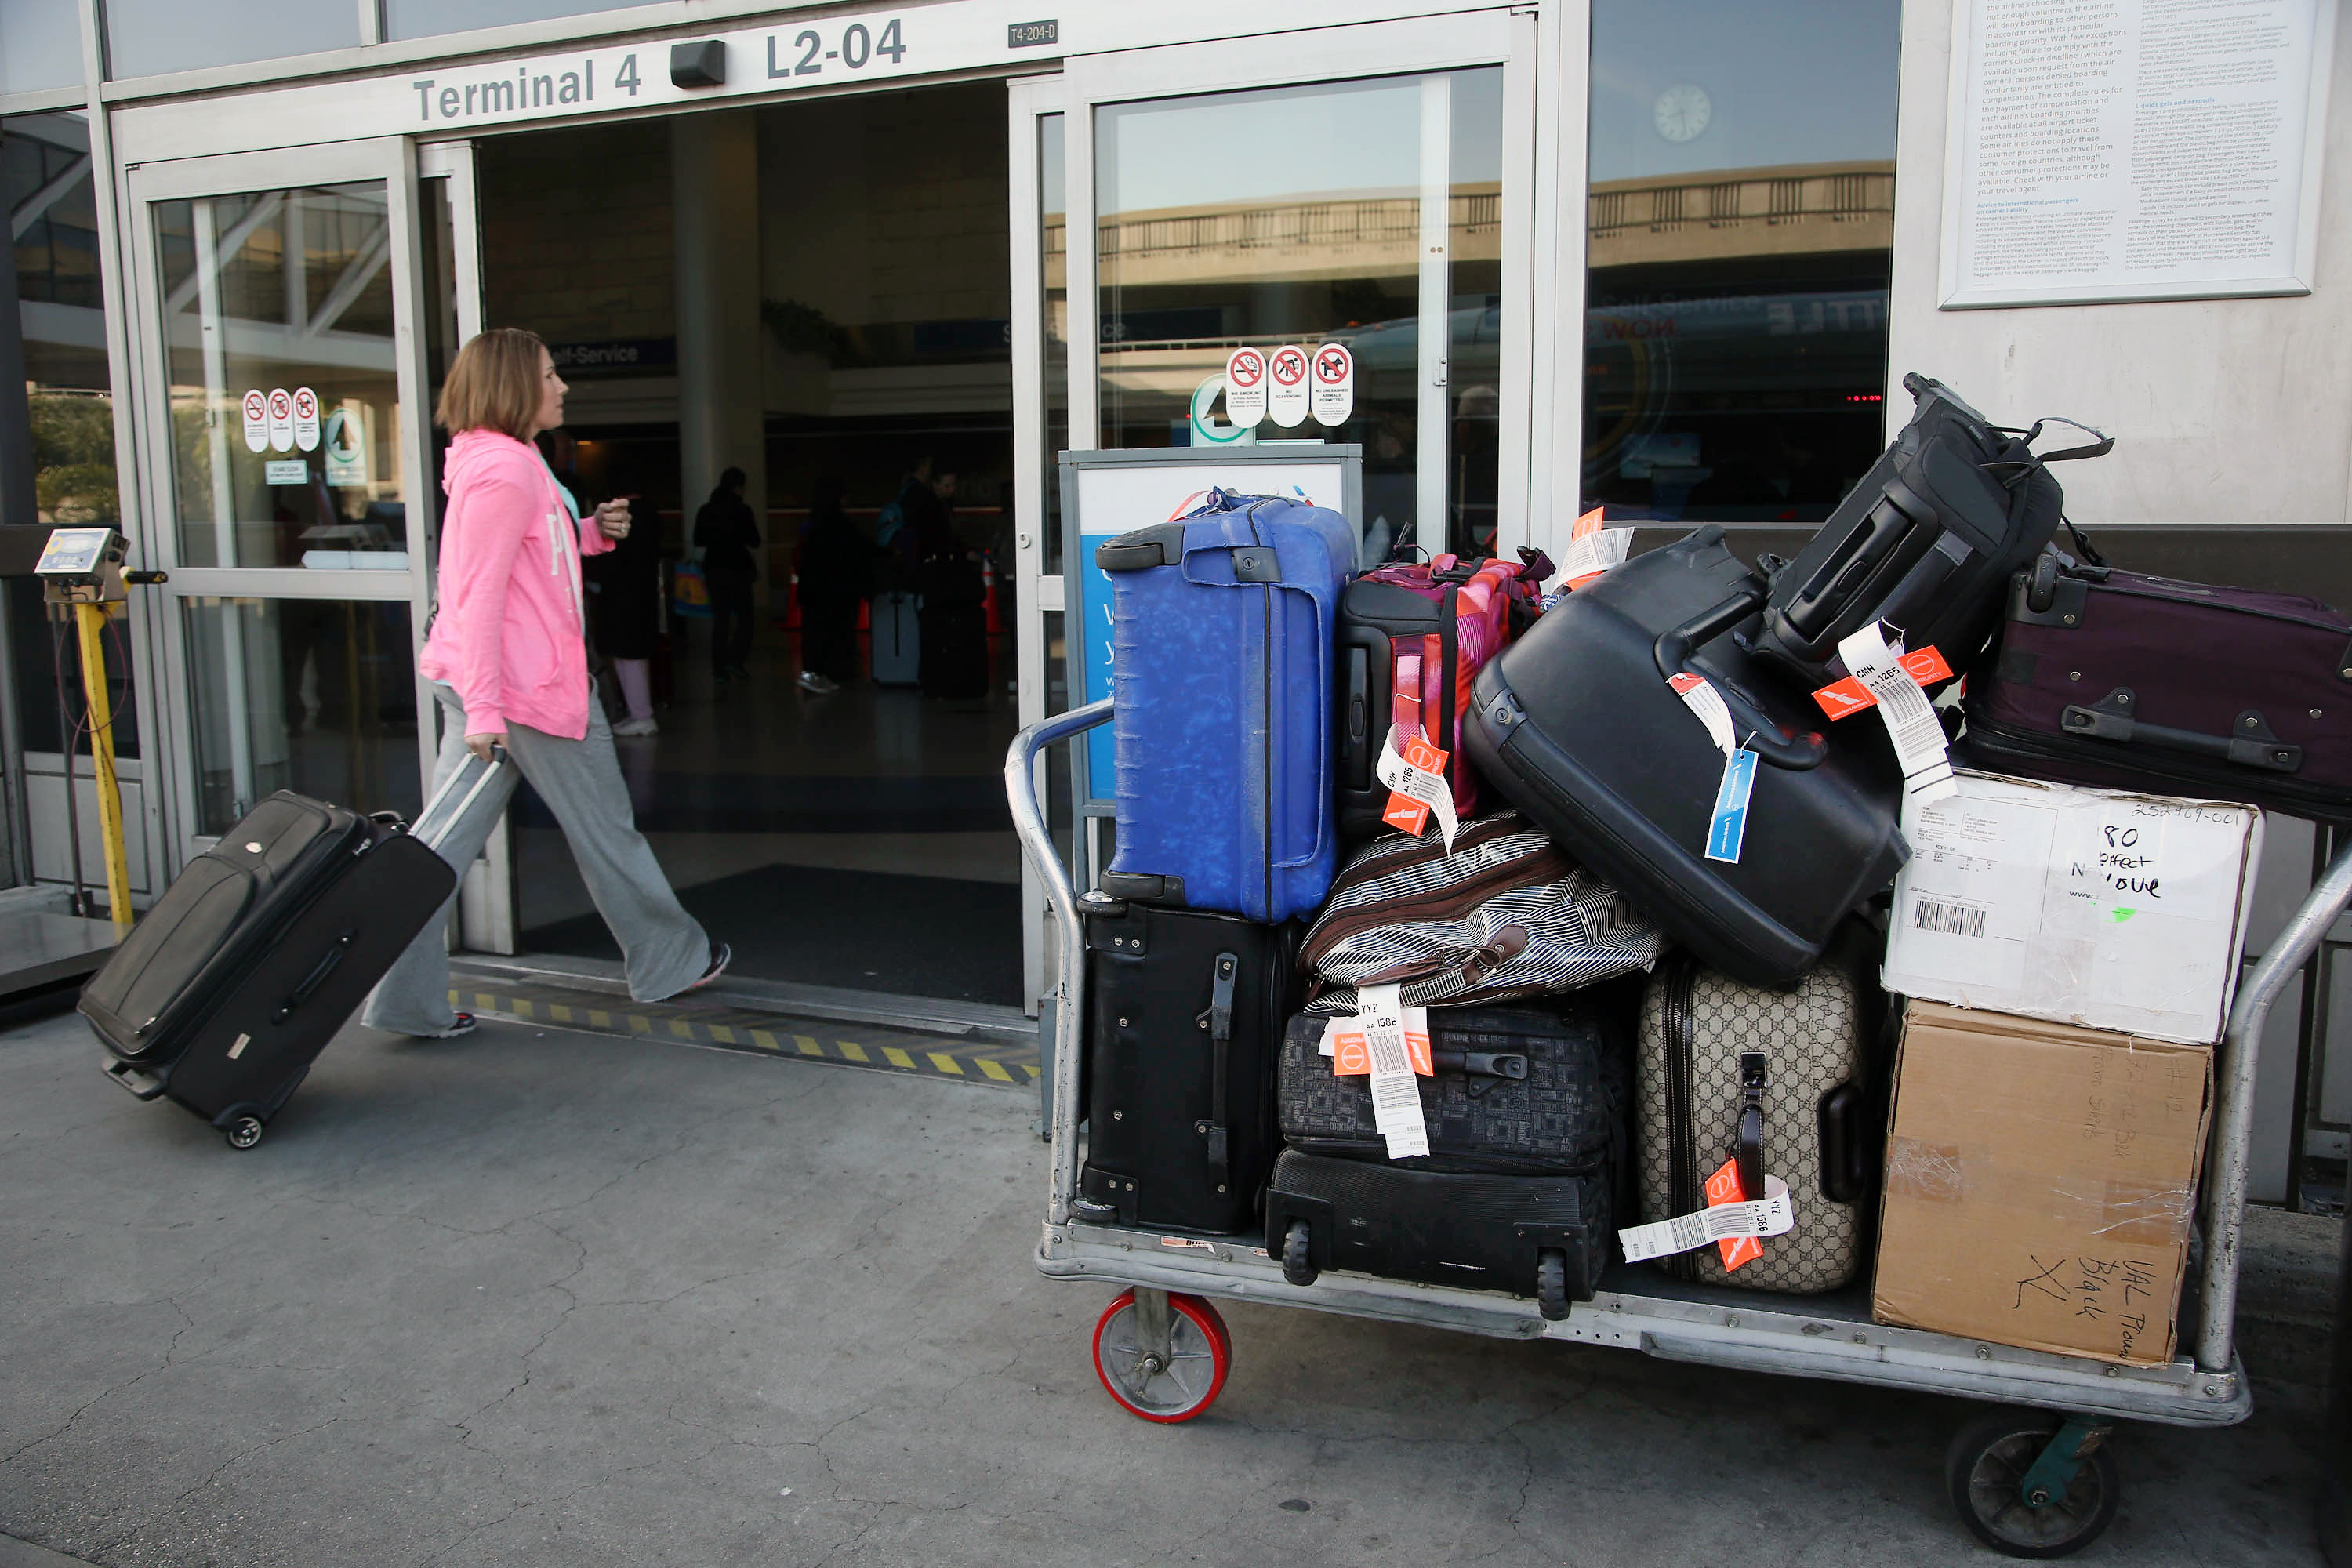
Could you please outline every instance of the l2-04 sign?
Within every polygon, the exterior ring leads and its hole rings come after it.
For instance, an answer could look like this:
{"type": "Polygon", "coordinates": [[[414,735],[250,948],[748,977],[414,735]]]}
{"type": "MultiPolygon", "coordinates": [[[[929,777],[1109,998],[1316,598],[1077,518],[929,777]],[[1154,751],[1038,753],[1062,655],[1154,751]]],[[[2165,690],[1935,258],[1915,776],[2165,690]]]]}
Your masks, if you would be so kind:
{"type": "Polygon", "coordinates": [[[1309,363],[1307,352],[1297,345],[1285,345],[1275,350],[1269,360],[1268,379],[1271,384],[1266,405],[1276,424],[1286,429],[1301,425],[1308,414],[1309,397],[1308,386],[1309,363]]]}
{"type": "Polygon", "coordinates": [[[1319,345],[1313,353],[1311,401],[1313,416],[1321,426],[1337,426],[1346,422],[1352,413],[1355,371],[1352,354],[1346,346],[1335,342],[1319,345]]]}
{"type": "Polygon", "coordinates": [[[1245,429],[1255,426],[1266,416],[1268,361],[1263,350],[1245,346],[1234,351],[1227,362],[1225,399],[1227,418],[1234,426],[1245,429]]]}

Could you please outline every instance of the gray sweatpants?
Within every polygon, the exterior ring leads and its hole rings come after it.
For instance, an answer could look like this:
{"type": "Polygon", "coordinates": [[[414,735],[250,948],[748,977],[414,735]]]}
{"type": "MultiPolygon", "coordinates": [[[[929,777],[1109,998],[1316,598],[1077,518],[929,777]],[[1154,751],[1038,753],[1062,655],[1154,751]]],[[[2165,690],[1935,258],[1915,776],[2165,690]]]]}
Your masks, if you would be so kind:
{"type": "MultiPolygon", "coordinates": [[[[672,996],[700,977],[711,962],[710,942],[702,927],[679,904],[644,837],[637,830],[605,716],[592,692],[586,737],[571,741],[509,721],[506,742],[509,764],[499,769],[457,819],[445,827],[439,819],[416,825],[461,876],[474,863],[521,778],[527,776],[557,819],[595,904],[625,952],[630,994],[642,1002],[672,996]]],[[[435,1034],[452,1026],[445,906],[373,992],[361,1016],[365,1026],[394,1033],[435,1034]]],[[[444,713],[444,736],[428,799],[467,758],[465,714],[455,689],[436,681],[433,689],[444,713]]],[[[444,813],[455,810],[467,796],[462,788],[441,805],[444,813]]]]}

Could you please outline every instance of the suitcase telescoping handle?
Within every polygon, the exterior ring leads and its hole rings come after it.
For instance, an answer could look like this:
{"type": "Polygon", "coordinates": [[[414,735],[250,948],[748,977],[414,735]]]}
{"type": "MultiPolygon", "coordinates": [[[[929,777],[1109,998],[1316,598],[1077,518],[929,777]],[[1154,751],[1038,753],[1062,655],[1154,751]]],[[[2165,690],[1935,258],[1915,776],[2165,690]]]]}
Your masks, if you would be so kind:
{"type": "MultiPolygon", "coordinates": [[[[1827,756],[1826,743],[1819,733],[1790,735],[1751,705],[1745,696],[1720,680],[1711,682],[1731,713],[1740,745],[1759,754],[1766,763],[1788,771],[1806,772],[1818,766],[1827,756]]],[[[1736,595],[1706,612],[1660,635],[1654,645],[1654,657],[1662,679],[1669,680],[1685,671],[1692,653],[1756,614],[1763,605],[1767,592],[1760,583],[1736,595]]]]}
{"type": "Polygon", "coordinates": [[[1208,1166],[1220,1194],[1230,1185],[1228,1097],[1230,1057],[1235,982],[1239,957],[1231,952],[1216,954],[1213,969],[1211,1005],[1195,1022],[1211,1035],[1213,1064],[1212,1117],[1196,1124],[1196,1131],[1205,1138],[1208,1166]]]}
{"type": "Polygon", "coordinates": [[[477,762],[468,754],[440,785],[422,809],[411,831],[413,836],[437,852],[441,844],[458,822],[462,821],[485,789],[510,764],[509,753],[503,745],[493,745],[491,762],[479,765],[479,773],[455,808],[434,828],[426,826],[477,762]]]}

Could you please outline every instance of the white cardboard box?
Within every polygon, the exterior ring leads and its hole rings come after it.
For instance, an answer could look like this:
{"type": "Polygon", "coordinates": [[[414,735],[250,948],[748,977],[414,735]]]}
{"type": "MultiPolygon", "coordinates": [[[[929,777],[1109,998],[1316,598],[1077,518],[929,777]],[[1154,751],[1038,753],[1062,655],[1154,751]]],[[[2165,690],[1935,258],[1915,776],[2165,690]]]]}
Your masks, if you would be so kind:
{"type": "Polygon", "coordinates": [[[1906,815],[1912,858],[1898,876],[1884,983],[1888,991],[1920,998],[2186,1043],[2214,1043],[2226,1027],[2262,844],[2263,814],[2250,806],[2083,788],[1961,771],[1958,795],[1906,815]]]}

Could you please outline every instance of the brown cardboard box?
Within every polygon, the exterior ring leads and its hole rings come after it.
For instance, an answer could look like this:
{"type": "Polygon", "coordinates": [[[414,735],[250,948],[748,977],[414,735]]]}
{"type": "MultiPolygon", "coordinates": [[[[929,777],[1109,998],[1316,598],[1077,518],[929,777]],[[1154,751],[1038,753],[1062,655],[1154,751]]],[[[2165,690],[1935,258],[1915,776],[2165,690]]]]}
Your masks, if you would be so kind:
{"type": "Polygon", "coordinates": [[[1874,1302],[1876,1321],[2127,1363],[2158,1364],[2169,1361],[2211,1096],[2212,1048],[1914,1001],[1909,1007],[1896,1074],[1874,1302]]]}

